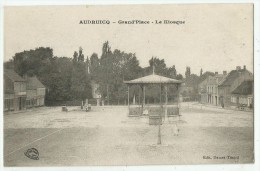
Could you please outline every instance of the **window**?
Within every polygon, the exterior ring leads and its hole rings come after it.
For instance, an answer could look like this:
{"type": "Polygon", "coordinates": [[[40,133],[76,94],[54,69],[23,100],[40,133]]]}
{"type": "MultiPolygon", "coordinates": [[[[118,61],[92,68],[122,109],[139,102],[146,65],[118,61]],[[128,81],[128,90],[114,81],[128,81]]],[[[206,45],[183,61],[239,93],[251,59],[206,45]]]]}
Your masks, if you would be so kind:
{"type": "Polygon", "coordinates": [[[9,105],[8,106],[9,100],[10,99],[5,99],[4,104],[4,109],[7,110],[9,105]]]}
{"type": "Polygon", "coordinates": [[[231,102],[233,103],[237,103],[237,99],[236,101],[237,98],[234,96],[231,97],[231,102]]]}
{"type": "Polygon", "coordinates": [[[239,99],[239,103],[242,104],[247,104],[246,98],[244,97],[240,97],[239,99]]]}
{"type": "Polygon", "coordinates": [[[14,100],[12,99],[5,99],[4,104],[4,108],[5,110],[9,110],[10,108],[10,110],[14,109],[14,103],[13,105],[14,100]]]}

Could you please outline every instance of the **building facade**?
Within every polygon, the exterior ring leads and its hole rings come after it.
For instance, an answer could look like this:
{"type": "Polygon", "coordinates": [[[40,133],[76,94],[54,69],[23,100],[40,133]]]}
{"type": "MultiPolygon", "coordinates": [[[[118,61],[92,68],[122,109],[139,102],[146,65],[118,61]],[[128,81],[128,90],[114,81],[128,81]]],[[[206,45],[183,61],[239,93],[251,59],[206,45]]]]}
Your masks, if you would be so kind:
{"type": "Polygon", "coordinates": [[[201,69],[200,83],[199,81],[198,89],[199,99],[200,103],[204,104],[208,103],[207,87],[209,76],[213,76],[216,75],[212,72],[208,72],[208,71],[202,74],[202,70],[201,69]]]}
{"type": "Polygon", "coordinates": [[[198,87],[198,91],[200,98],[200,103],[204,104],[207,103],[208,103],[208,99],[207,90],[208,76],[207,78],[203,80],[203,81],[199,83],[198,87]]]}
{"type": "Polygon", "coordinates": [[[232,106],[241,107],[247,107],[251,109],[253,108],[253,82],[252,80],[248,80],[241,83],[235,90],[231,92],[231,102],[232,106]]]}
{"type": "Polygon", "coordinates": [[[26,95],[27,97],[26,88],[26,81],[16,73],[12,70],[6,69],[4,71],[4,111],[16,111],[26,109],[26,95]]]}
{"type": "Polygon", "coordinates": [[[241,70],[241,67],[237,65],[236,70],[232,70],[220,83],[218,87],[220,100],[219,104],[220,103],[222,107],[229,106],[233,105],[232,104],[231,99],[231,92],[235,90],[242,82],[250,80],[253,80],[253,74],[246,69],[246,66],[244,66],[241,70]]]}
{"type": "Polygon", "coordinates": [[[27,108],[35,107],[40,106],[44,106],[45,104],[45,87],[35,76],[33,77],[27,77],[23,78],[17,74],[17,73],[10,69],[5,69],[4,72],[4,111],[16,111],[23,110],[27,108]]]}
{"type": "Polygon", "coordinates": [[[45,95],[46,89],[44,85],[38,80],[36,76],[30,77],[27,76],[25,79],[26,81],[26,92],[27,90],[26,104],[27,108],[34,107],[44,106],[45,104],[45,95]]]}
{"type": "Polygon", "coordinates": [[[212,104],[217,106],[218,105],[219,105],[220,98],[219,93],[218,87],[220,82],[223,80],[226,74],[224,70],[223,74],[218,74],[216,71],[215,76],[209,76],[207,83],[207,103],[212,104]]]}

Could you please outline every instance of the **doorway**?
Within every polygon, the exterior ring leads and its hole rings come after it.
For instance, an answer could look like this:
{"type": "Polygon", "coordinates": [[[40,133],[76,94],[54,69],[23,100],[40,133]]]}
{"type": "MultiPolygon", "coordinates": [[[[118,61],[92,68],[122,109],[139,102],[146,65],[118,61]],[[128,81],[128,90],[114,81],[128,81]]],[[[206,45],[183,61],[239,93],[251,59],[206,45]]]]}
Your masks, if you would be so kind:
{"type": "Polygon", "coordinates": [[[19,103],[18,101],[19,105],[19,110],[22,110],[22,97],[19,97],[18,99],[19,103]]]}

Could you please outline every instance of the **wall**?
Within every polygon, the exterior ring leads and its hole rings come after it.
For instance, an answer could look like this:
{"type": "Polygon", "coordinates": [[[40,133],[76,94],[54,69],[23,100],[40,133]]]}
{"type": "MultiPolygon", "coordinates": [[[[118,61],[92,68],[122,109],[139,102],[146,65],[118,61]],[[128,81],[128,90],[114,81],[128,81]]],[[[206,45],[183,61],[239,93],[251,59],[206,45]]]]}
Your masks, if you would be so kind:
{"type": "Polygon", "coordinates": [[[13,80],[11,80],[7,77],[5,75],[4,80],[4,91],[6,95],[6,92],[10,92],[8,93],[12,92],[13,94],[14,90],[14,85],[12,81],[13,80]]]}
{"type": "Polygon", "coordinates": [[[24,82],[14,82],[14,90],[15,94],[17,94],[21,92],[26,92],[26,83],[24,82]]]}

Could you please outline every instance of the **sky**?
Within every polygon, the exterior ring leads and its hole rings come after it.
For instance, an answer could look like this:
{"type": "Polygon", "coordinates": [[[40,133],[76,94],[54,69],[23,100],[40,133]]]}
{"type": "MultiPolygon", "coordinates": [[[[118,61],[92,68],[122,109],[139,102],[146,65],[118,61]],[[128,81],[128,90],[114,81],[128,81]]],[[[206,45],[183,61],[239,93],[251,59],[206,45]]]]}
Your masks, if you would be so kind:
{"type": "Polygon", "coordinates": [[[49,47],[53,48],[54,55],[60,57],[72,57],[73,53],[82,47],[85,57],[90,55],[95,52],[100,58],[103,43],[108,40],[112,49],[119,49],[128,53],[135,53],[142,67],[148,66],[148,60],[153,56],[163,59],[168,67],[175,65],[178,73],[185,74],[186,65],[190,67],[192,73],[199,74],[201,68],[205,71],[219,72],[220,74],[223,70],[230,71],[238,66],[246,65],[251,72],[253,71],[253,8],[252,4],[186,4],[176,5],[129,5],[107,6],[103,5],[97,6],[27,6],[5,7],[4,12],[4,61],[7,61],[13,57],[15,53],[40,47],[49,47]],[[148,20],[152,22],[158,20],[185,21],[185,24],[178,25],[174,24],[155,24],[125,25],[117,24],[118,20],[148,20]],[[80,20],[110,20],[111,24],[107,25],[79,24],[80,20]]]}

